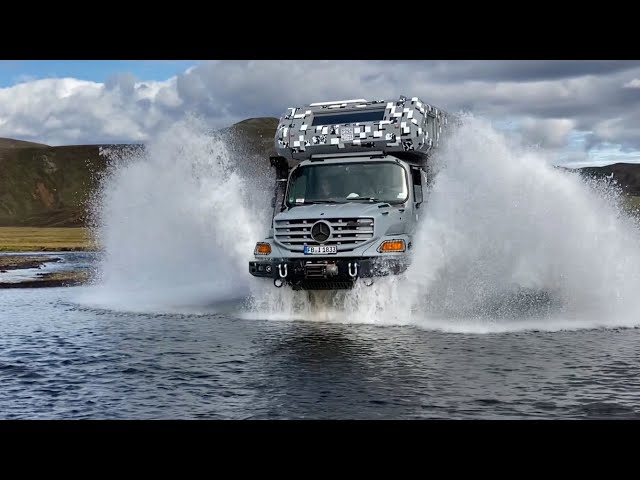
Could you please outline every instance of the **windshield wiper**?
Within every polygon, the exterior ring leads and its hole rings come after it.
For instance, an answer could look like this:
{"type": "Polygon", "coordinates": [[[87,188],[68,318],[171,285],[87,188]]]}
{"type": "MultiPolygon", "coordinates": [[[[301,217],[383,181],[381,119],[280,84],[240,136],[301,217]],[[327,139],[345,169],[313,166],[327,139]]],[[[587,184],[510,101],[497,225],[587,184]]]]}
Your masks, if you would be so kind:
{"type": "Polygon", "coordinates": [[[298,202],[290,204],[290,208],[292,208],[298,206],[317,204],[328,204],[326,203],[333,204],[340,203],[340,204],[345,203],[347,202],[340,202],[333,200],[314,200],[312,201],[298,202]]]}
{"type": "Polygon", "coordinates": [[[355,197],[349,199],[350,201],[357,200],[365,200],[375,202],[380,202],[387,203],[380,199],[375,197],[355,197]]]}

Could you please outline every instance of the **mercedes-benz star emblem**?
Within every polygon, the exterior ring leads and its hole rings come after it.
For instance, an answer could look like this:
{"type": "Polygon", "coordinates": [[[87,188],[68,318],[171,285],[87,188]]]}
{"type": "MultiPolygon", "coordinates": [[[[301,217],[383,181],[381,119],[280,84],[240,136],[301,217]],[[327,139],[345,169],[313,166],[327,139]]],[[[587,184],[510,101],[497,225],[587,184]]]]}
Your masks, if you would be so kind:
{"type": "Polygon", "coordinates": [[[318,221],[312,226],[311,233],[312,238],[317,242],[322,243],[326,241],[330,236],[331,230],[330,232],[330,227],[326,222],[322,221],[318,221]]]}

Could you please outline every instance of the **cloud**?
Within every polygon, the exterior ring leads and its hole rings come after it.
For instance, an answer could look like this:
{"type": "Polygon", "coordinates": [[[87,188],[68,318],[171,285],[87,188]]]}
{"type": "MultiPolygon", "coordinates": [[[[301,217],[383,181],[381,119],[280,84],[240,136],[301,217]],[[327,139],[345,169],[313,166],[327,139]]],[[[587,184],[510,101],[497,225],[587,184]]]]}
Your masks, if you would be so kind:
{"type": "Polygon", "coordinates": [[[568,119],[544,119],[528,118],[520,122],[521,132],[526,142],[548,149],[555,149],[566,146],[568,142],[569,135],[573,130],[575,126],[575,121],[568,119]]]}
{"type": "Polygon", "coordinates": [[[624,88],[640,88],[640,79],[636,78],[633,79],[625,84],[624,83],[624,88]]]}
{"type": "Polygon", "coordinates": [[[121,141],[144,141],[158,129],[175,121],[189,111],[203,115],[214,129],[246,118],[260,116],[279,116],[289,106],[300,106],[310,102],[347,98],[365,98],[374,99],[397,98],[400,94],[415,96],[451,112],[468,111],[497,120],[513,120],[523,139],[547,149],[562,149],[568,146],[572,132],[587,132],[583,148],[587,151],[604,143],[618,145],[621,150],[640,150],[640,61],[317,61],[217,61],[203,62],[164,82],[145,81],[127,73],[115,74],[104,83],[88,82],[70,78],[52,78],[29,81],[0,89],[0,136],[14,137],[54,144],[121,141]]]}
{"type": "Polygon", "coordinates": [[[130,75],[119,75],[110,79],[105,84],[68,78],[58,79],[44,79],[23,83],[0,89],[0,136],[40,141],[53,145],[83,143],[135,142],[143,141],[158,127],[171,120],[169,113],[175,113],[176,98],[170,93],[172,81],[137,83],[130,75]]]}
{"type": "Polygon", "coordinates": [[[566,79],[590,75],[607,75],[617,72],[621,72],[640,67],[640,61],[624,61],[546,60],[542,61],[538,60],[489,61],[481,60],[472,60],[470,61],[414,61],[409,63],[418,68],[423,67],[430,70],[433,79],[441,81],[448,81],[454,78],[463,78],[470,81],[519,82],[525,82],[566,79]]]}
{"type": "Polygon", "coordinates": [[[105,83],[105,88],[108,90],[120,90],[120,92],[126,95],[130,95],[134,93],[136,82],[135,76],[129,73],[121,73],[110,76],[105,83]]]}

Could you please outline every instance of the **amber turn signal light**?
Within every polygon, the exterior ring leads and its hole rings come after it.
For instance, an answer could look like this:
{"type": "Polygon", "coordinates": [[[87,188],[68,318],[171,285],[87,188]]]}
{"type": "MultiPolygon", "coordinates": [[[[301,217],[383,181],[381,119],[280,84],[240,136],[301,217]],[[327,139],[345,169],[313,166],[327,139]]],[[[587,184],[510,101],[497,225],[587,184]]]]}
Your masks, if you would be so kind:
{"type": "Polygon", "coordinates": [[[254,255],[269,255],[271,252],[271,245],[268,243],[257,243],[254,251],[254,255]]]}
{"type": "Polygon", "coordinates": [[[383,242],[377,251],[384,253],[385,252],[401,252],[405,251],[405,241],[401,239],[395,239],[393,240],[388,240],[383,242]]]}

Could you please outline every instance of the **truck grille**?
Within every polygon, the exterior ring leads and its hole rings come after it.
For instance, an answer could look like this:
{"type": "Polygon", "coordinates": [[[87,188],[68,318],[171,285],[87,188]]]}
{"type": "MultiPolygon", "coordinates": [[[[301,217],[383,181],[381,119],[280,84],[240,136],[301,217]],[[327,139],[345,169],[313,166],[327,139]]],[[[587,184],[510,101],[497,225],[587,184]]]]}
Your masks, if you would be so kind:
{"type": "Polygon", "coordinates": [[[371,240],[374,236],[374,218],[318,218],[314,219],[294,220],[275,220],[275,239],[295,251],[302,251],[305,245],[316,246],[321,244],[313,239],[311,233],[312,226],[320,220],[328,223],[331,229],[331,233],[327,241],[323,242],[322,245],[336,245],[338,251],[351,250],[360,244],[371,240]]]}

